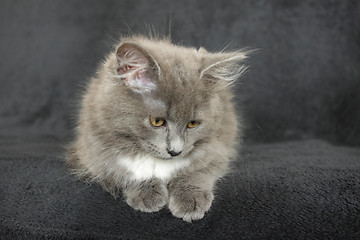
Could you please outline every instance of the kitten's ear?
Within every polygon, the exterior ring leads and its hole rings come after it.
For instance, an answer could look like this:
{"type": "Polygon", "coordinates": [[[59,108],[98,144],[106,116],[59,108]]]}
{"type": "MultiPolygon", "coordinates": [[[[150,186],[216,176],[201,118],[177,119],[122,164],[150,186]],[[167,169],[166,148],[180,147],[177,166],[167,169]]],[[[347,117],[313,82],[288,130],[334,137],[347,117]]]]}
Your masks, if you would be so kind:
{"type": "Polygon", "coordinates": [[[205,63],[203,67],[200,72],[200,78],[204,80],[211,85],[220,81],[225,82],[229,85],[231,84],[245,72],[247,68],[245,65],[241,64],[247,57],[250,51],[237,51],[239,52],[220,53],[210,54],[206,57],[204,61],[205,63]]]}
{"type": "Polygon", "coordinates": [[[150,92],[156,88],[156,81],[159,70],[158,64],[156,62],[147,51],[140,47],[138,44],[130,42],[125,42],[120,45],[117,49],[116,54],[118,65],[117,71],[118,77],[124,81],[125,85],[129,87],[132,90],[137,93],[143,93],[150,92]]]}

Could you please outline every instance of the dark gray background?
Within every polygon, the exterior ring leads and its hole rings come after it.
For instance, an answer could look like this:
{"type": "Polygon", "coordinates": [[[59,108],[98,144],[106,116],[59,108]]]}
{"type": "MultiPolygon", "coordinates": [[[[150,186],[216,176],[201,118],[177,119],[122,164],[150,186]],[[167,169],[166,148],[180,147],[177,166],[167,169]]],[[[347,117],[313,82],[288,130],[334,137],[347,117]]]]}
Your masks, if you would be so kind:
{"type": "Polygon", "coordinates": [[[278,141],[292,139],[323,138],[339,144],[360,145],[360,1],[333,0],[277,1],[254,0],[242,1],[129,1],[0,1],[0,7],[0,135],[53,135],[61,138],[69,136],[77,98],[85,82],[95,71],[98,64],[121,33],[126,33],[129,29],[136,33],[147,32],[146,25],[151,24],[161,33],[168,33],[168,25],[171,17],[171,31],[174,42],[198,47],[203,46],[212,51],[217,51],[230,43],[230,49],[249,47],[260,49],[247,61],[250,68],[247,74],[239,80],[235,90],[237,97],[237,107],[243,111],[247,124],[246,141],[278,141]]]}
{"type": "Polygon", "coordinates": [[[360,145],[360,1],[334,0],[287,0],[209,1],[203,0],[181,1],[136,1],[0,0],[0,239],[187,239],[360,239],[360,148],[334,145],[360,145]],[[230,43],[230,49],[248,47],[260,49],[248,60],[249,70],[235,87],[237,108],[243,112],[247,126],[245,147],[227,177],[218,183],[215,201],[203,220],[189,224],[172,216],[167,209],[151,214],[134,211],[120,197],[116,200],[98,186],[76,181],[64,164],[62,145],[71,137],[76,102],[84,85],[121,33],[125,33],[130,29],[134,32],[147,32],[145,24],[153,24],[159,32],[167,34],[170,16],[172,37],[175,42],[218,51],[230,43]],[[269,144],[258,143],[281,141],[269,144]]]}

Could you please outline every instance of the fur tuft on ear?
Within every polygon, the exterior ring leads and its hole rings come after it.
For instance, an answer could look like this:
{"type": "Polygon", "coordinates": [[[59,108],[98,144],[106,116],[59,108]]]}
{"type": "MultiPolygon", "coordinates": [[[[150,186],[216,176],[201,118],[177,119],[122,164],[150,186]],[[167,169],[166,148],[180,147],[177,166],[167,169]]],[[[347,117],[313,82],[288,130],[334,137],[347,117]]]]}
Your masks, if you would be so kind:
{"type": "Polygon", "coordinates": [[[117,48],[116,55],[118,63],[118,67],[117,71],[118,75],[117,77],[123,80],[126,86],[135,92],[140,93],[149,92],[156,89],[156,74],[159,69],[157,64],[150,54],[135,43],[130,42],[128,43],[123,43],[117,48]]]}
{"type": "Polygon", "coordinates": [[[210,82],[215,82],[221,80],[229,83],[226,85],[230,85],[236,81],[248,68],[244,65],[240,63],[247,58],[249,51],[239,51],[237,52],[223,53],[211,54],[205,61],[205,65],[202,70],[200,74],[200,78],[206,80],[210,82]]]}

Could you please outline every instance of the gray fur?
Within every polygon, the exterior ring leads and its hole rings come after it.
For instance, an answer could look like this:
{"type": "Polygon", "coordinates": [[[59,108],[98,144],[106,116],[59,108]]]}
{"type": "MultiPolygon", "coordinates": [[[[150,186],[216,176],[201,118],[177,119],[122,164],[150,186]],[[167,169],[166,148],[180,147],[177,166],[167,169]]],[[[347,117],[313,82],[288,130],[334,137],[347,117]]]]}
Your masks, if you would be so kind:
{"type": "Polygon", "coordinates": [[[142,183],[138,185],[129,185],[123,189],[123,193],[127,203],[129,205],[135,209],[145,212],[156,212],[160,210],[167,204],[168,200],[168,190],[166,186],[163,182],[158,179],[152,179],[142,183]]]}
{"type": "Polygon", "coordinates": [[[76,139],[69,150],[68,160],[78,175],[97,182],[116,197],[121,190],[127,203],[136,210],[147,212],[158,211],[167,204],[173,215],[187,221],[201,219],[211,206],[214,186],[217,180],[225,174],[230,160],[234,156],[239,124],[231,101],[232,95],[230,89],[231,83],[236,79],[243,68],[238,64],[246,57],[244,52],[210,53],[204,49],[198,50],[174,45],[167,39],[149,39],[141,36],[122,39],[100,67],[96,75],[90,82],[83,96],[79,116],[76,139]],[[130,170],[117,164],[122,155],[130,160],[137,154],[141,154],[165,161],[176,161],[190,160],[190,164],[178,170],[167,180],[153,178],[142,181],[135,180],[130,170]],[[164,118],[167,122],[165,126],[156,128],[149,123],[149,116],[164,118]],[[186,128],[188,121],[200,120],[200,124],[194,128],[186,128]],[[169,154],[169,150],[182,153],[173,157],[169,154]]]}

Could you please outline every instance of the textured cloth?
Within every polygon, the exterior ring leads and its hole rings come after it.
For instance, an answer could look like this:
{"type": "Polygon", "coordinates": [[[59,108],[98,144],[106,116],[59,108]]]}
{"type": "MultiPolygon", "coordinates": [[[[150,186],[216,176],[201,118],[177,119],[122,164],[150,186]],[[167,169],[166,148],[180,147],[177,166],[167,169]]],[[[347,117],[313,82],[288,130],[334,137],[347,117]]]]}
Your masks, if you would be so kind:
{"type": "Polygon", "coordinates": [[[63,151],[62,143],[55,138],[0,138],[0,239],[7,239],[231,239],[360,239],[360,148],[335,146],[319,140],[299,141],[270,144],[245,145],[239,160],[235,162],[229,175],[219,182],[212,207],[202,220],[188,223],[172,216],[166,208],[157,213],[142,213],[134,210],[125,204],[121,198],[115,199],[96,184],[87,184],[76,179],[67,169],[62,157],[63,151]]]}

